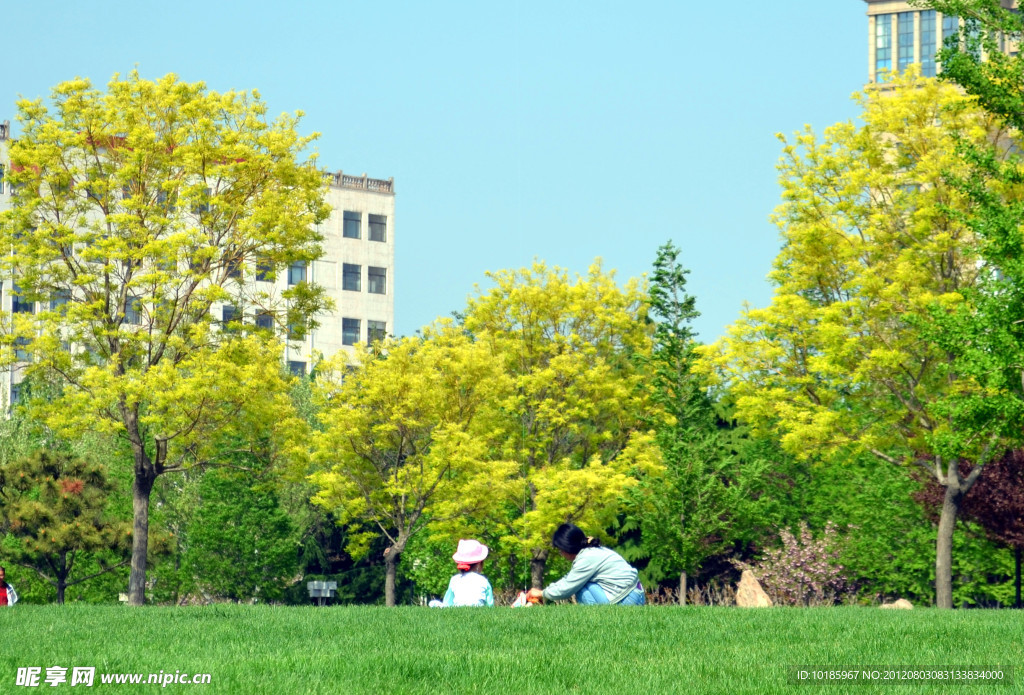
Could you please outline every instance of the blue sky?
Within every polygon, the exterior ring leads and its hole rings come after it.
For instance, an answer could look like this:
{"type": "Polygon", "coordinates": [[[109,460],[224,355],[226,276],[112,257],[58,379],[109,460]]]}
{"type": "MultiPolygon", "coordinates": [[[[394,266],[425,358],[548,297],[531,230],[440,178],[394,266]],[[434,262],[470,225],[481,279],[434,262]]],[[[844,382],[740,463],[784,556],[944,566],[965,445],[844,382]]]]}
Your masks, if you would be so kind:
{"type": "Polygon", "coordinates": [[[173,72],[217,90],[257,88],[273,112],[304,110],[303,132],[320,131],[317,147],[322,167],[396,180],[395,334],[408,335],[435,318],[463,308],[476,283],[486,286],[485,271],[528,266],[535,258],[582,273],[597,256],[623,280],[649,271],[658,247],[670,238],[678,245],[702,316],[694,323],[702,340],[713,341],[738,316],[744,301],[764,306],[772,293],[765,278],[779,245],[778,232],[767,219],[780,198],[775,169],[781,146],[774,136],[811,125],[817,130],[858,115],[849,95],[863,85],[867,71],[866,4],[860,0],[795,0],[729,3],[563,1],[559,2],[276,2],[42,0],[7,4],[3,12],[5,60],[0,75],[0,119],[13,119],[16,97],[46,97],[57,82],[81,75],[100,85],[136,66],[147,79],[173,72]]]}

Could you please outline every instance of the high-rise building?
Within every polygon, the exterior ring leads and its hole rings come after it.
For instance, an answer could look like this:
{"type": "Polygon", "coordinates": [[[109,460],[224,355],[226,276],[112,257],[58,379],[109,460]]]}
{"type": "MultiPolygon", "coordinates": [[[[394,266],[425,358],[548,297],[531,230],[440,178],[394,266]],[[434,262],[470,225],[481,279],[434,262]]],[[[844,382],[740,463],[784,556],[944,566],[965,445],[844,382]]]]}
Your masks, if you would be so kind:
{"type": "MultiPolygon", "coordinates": [[[[880,0],[863,0],[867,3],[868,27],[868,74],[870,83],[876,83],[885,70],[901,71],[911,64],[920,62],[922,75],[934,77],[941,69],[935,56],[942,47],[944,40],[958,31],[960,26],[960,18],[935,11],[912,6],[906,1],[880,0]]],[[[1016,7],[1016,0],[1001,0],[1002,6],[1008,9],[1016,7]]],[[[1001,50],[1016,51],[1016,46],[1001,45],[1001,50]]]]}
{"type": "MultiPolygon", "coordinates": [[[[323,237],[321,258],[311,264],[297,263],[270,279],[257,268],[251,269],[251,282],[272,282],[281,290],[302,281],[319,284],[335,304],[334,312],[318,317],[319,326],[299,340],[287,340],[285,358],[288,369],[296,374],[308,374],[318,357],[329,357],[343,350],[352,351],[356,343],[369,343],[394,333],[394,282],[395,196],[393,179],[384,180],[338,173],[326,175],[328,182],[326,201],[331,207],[331,215],[318,228],[323,237]]],[[[11,206],[11,188],[2,176],[9,166],[8,151],[11,136],[10,123],[0,122],[0,212],[11,206]]],[[[0,408],[19,399],[20,369],[16,366],[11,370],[0,370],[0,408]]],[[[5,278],[0,285],[0,312],[36,311],[36,307],[14,295],[11,278],[5,278]]],[[[210,308],[215,320],[227,322],[238,318],[263,326],[261,316],[237,316],[238,309],[229,303],[210,308]]]]}
{"type": "Polygon", "coordinates": [[[296,272],[310,272],[308,280],[323,287],[336,306],[334,312],[319,318],[320,325],[299,344],[290,341],[287,348],[289,367],[296,372],[307,372],[317,354],[329,357],[341,350],[352,350],[355,343],[371,343],[393,333],[394,311],[394,228],[395,200],[393,179],[384,180],[338,173],[331,175],[326,199],[332,210],[330,216],[321,226],[323,256],[308,268],[298,268],[296,272]]]}

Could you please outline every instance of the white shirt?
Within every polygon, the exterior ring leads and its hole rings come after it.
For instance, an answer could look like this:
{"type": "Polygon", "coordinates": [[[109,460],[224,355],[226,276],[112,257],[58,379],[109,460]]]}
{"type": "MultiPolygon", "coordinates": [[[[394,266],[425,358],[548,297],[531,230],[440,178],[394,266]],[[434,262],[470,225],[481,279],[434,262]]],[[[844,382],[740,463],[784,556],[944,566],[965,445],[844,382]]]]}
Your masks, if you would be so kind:
{"type": "Polygon", "coordinates": [[[467,571],[454,575],[451,579],[443,601],[444,606],[493,606],[494,602],[492,588],[487,578],[477,572],[467,571]]]}

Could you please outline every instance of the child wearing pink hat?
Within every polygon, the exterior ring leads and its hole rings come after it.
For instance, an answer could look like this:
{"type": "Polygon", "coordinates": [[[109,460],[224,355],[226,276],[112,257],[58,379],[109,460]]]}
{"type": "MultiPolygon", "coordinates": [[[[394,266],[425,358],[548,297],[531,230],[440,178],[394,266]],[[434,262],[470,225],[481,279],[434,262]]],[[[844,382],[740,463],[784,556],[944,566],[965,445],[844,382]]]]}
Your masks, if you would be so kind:
{"type": "Polygon", "coordinates": [[[443,606],[495,606],[492,588],[487,578],[482,575],[480,571],[489,551],[487,547],[475,540],[459,540],[453,559],[457,564],[458,573],[451,578],[448,588],[443,599],[443,606]]]}

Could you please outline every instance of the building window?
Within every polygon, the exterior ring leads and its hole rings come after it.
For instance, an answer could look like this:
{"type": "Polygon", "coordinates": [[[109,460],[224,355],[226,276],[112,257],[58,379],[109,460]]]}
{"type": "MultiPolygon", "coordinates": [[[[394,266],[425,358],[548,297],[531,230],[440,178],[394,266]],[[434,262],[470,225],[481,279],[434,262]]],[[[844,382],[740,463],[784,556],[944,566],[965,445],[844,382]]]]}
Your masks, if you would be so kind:
{"type": "Polygon", "coordinates": [[[273,265],[269,260],[263,259],[257,259],[256,266],[256,280],[263,282],[273,282],[273,265]]]}
{"type": "Polygon", "coordinates": [[[343,263],[343,290],[356,291],[361,291],[361,265],[343,263]]]}
{"type": "Polygon", "coordinates": [[[368,292],[378,294],[386,294],[386,268],[368,266],[368,292]]]}
{"type": "Polygon", "coordinates": [[[222,307],[222,325],[227,326],[230,324],[237,324],[241,319],[241,313],[236,306],[229,304],[224,304],[222,307]]]}
{"type": "Polygon", "coordinates": [[[0,164],[0,194],[4,193],[4,166],[0,164]]]}
{"type": "Polygon", "coordinates": [[[167,192],[163,190],[159,190],[157,193],[156,200],[157,206],[164,208],[167,215],[173,215],[176,211],[176,206],[175,202],[177,198],[176,195],[169,196],[167,192]]]}
{"type": "Polygon", "coordinates": [[[361,323],[360,319],[342,318],[342,341],[343,345],[354,345],[360,341],[361,323]]]}
{"type": "Polygon", "coordinates": [[[981,41],[983,34],[979,20],[972,18],[965,18],[964,29],[967,52],[976,60],[980,60],[982,51],[981,41]]]}
{"type": "Polygon", "coordinates": [[[371,344],[382,341],[386,338],[386,323],[382,321],[371,321],[373,320],[367,322],[368,334],[367,338],[369,343],[371,344]]]}
{"type": "Polygon", "coordinates": [[[20,290],[17,285],[14,285],[12,293],[12,313],[34,313],[34,302],[23,299],[20,295],[20,290]]]}
{"type": "Polygon", "coordinates": [[[93,345],[87,345],[85,349],[85,355],[87,364],[94,366],[100,365],[104,363],[105,359],[102,353],[93,345]]]}
{"type": "Polygon", "coordinates": [[[200,258],[196,256],[197,249],[193,248],[188,255],[188,262],[190,271],[196,274],[202,274],[206,272],[209,262],[206,258],[200,258]]]}
{"type": "Polygon", "coordinates": [[[22,398],[22,383],[16,384],[11,384],[10,401],[11,405],[14,405],[20,403],[22,398]]]}
{"type": "Polygon", "coordinates": [[[880,80],[885,78],[880,74],[885,70],[891,70],[892,66],[892,15],[885,14],[876,16],[875,47],[875,60],[876,80],[880,80]]]}
{"type": "Polygon", "coordinates": [[[168,254],[164,256],[156,259],[154,263],[155,267],[173,276],[177,274],[178,265],[176,256],[172,254],[168,254]]]}
{"type": "Polygon", "coordinates": [[[295,285],[306,281],[307,267],[307,263],[304,261],[300,261],[290,264],[288,275],[288,285],[295,285]]]}
{"type": "Polygon", "coordinates": [[[369,217],[369,241],[387,242],[386,227],[387,216],[370,214],[369,217]]]}
{"type": "Polygon", "coordinates": [[[288,369],[291,374],[298,377],[303,377],[306,373],[306,362],[289,360],[288,363],[288,369]]]}
{"type": "Polygon", "coordinates": [[[51,296],[50,305],[50,311],[64,311],[63,307],[70,301],[70,292],[65,289],[59,289],[51,296]]]}
{"type": "Polygon", "coordinates": [[[136,297],[129,296],[126,301],[125,314],[124,323],[132,325],[140,325],[143,323],[142,310],[142,303],[140,299],[136,297]]]}
{"type": "Polygon", "coordinates": [[[229,257],[225,259],[225,265],[227,272],[227,278],[234,279],[242,279],[242,259],[237,256],[234,257],[229,257]]]}
{"type": "Polygon", "coordinates": [[[361,239],[361,218],[362,216],[360,212],[344,211],[343,218],[343,237],[348,238],[357,239],[361,239]]]}
{"type": "Polygon", "coordinates": [[[191,210],[193,214],[199,217],[210,212],[210,205],[209,201],[212,192],[210,188],[205,188],[203,196],[197,201],[193,200],[191,210]]]}
{"type": "Polygon", "coordinates": [[[30,344],[30,339],[23,337],[18,337],[15,341],[15,356],[17,361],[22,362],[29,362],[31,359],[31,354],[28,348],[30,344]]]}
{"type": "Polygon", "coordinates": [[[261,312],[255,315],[255,324],[257,328],[269,330],[274,330],[274,323],[273,316],[267,312],[261,312]]]}
{"type": "Polygon", "coordinates": [[[915,36],[914,27],[915,21],[914,12],[902,12],[897,14],[897,65],[899,73],[905,71],[910,65],[914,63],[914,40],[915,36]]]}
{"type": "Polygon", "coordinates": [[[936,22],[936,13],[933,9],[920,12],[920,52],[922,71],[922,76],[931,77],[936,77],[936,59],[937,45],[936,22]]]}
{"type": "Polygon", "coordinates": [[[152,321],[154,325],[158,324],[164,327],[168,326],[174,317],[176,305],[168,299],[156,298],[153,303],[152,317],[152,321]]]}
{"type": "Polygon", "coordinates": [[[959,18],[954,15],[943,15],[942,22],[942,41],[945,46],[951,39],[954,41],[958,41],[959,31],[959,18]],[[958,37],[954,39],[951,37],[958,37]]]}

